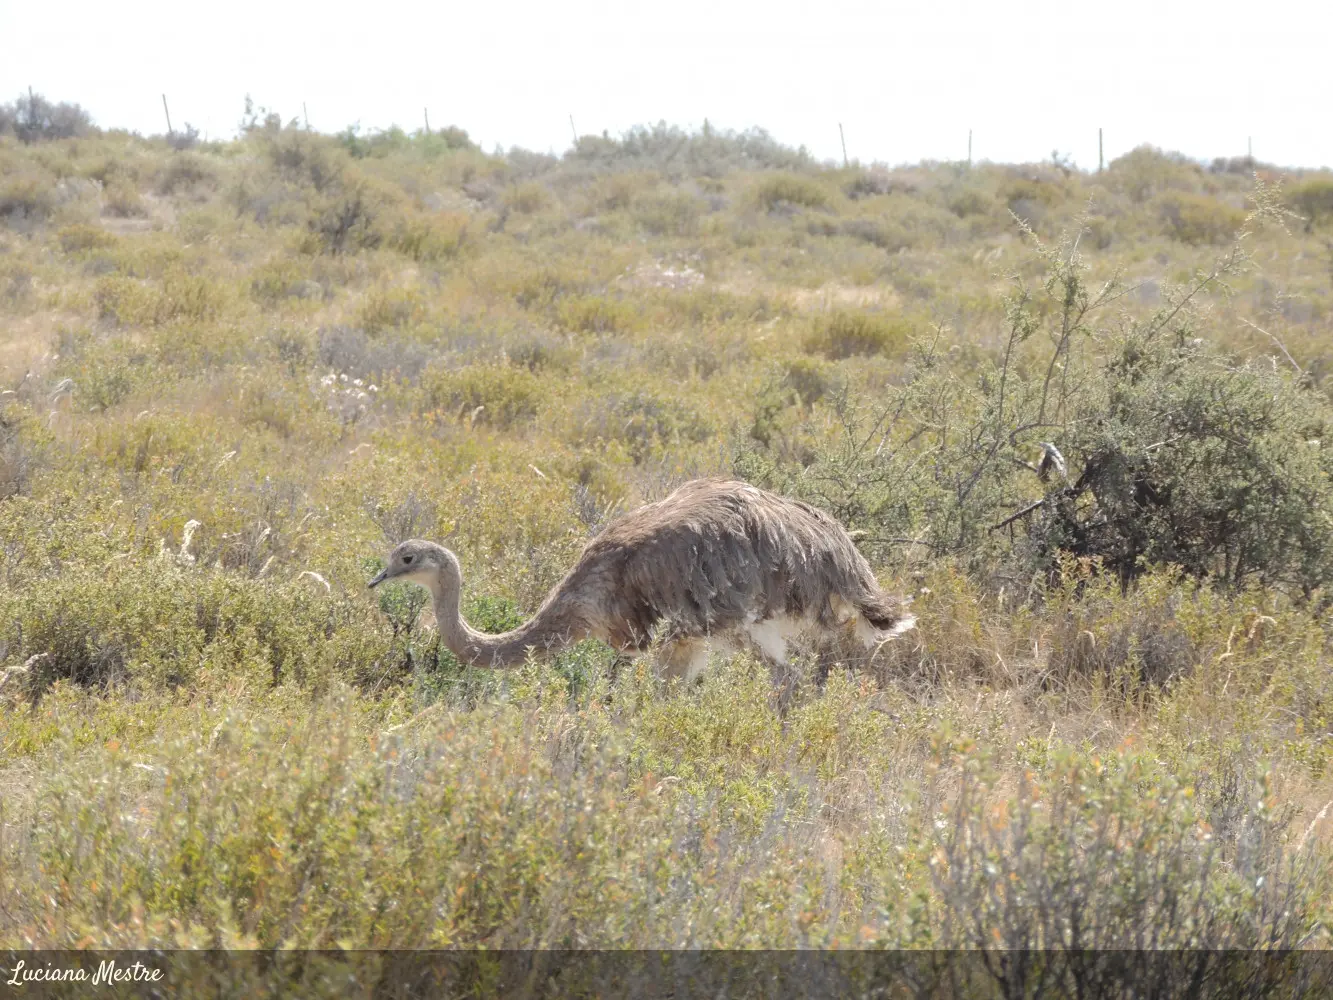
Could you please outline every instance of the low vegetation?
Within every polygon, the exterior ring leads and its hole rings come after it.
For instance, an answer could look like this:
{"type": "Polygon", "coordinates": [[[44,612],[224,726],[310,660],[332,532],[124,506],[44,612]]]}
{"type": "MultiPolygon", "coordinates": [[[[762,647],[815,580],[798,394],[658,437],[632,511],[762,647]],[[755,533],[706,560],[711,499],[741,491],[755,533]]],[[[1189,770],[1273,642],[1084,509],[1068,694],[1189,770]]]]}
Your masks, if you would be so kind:
{"type": "Polygon", "coordinates": [[[754,133],[641,129],[620,138],[584,137],[564,157],[482,153],[462,131],[318,135],[252,105],[235,142],[205,143],[96,131],[84,117],[43,103],[38,132],[26,97],[0,114],[0,940],[4,948],[861,948],[1327,948],[1333,796],[1333,423],[1328,176],[1200,164],[1144,147],[1089,175],[1061,164],[831,168],[754,133]],[[527,615],[609,517],[702,474],[736,474],[823,506],[852,528],[886,587],[913,595],[920,628],[867,662],[806,649],[797,694],[779,712],[766,669],[746,655],[717,663],[698,688],[666,684],[593,642],[506,674],[463,668],[438,644],[422,595],[403,585],[365,590],[392,543],[415,535],[446,541],[463,561],[469,619],[497,631],[527,615]]]}

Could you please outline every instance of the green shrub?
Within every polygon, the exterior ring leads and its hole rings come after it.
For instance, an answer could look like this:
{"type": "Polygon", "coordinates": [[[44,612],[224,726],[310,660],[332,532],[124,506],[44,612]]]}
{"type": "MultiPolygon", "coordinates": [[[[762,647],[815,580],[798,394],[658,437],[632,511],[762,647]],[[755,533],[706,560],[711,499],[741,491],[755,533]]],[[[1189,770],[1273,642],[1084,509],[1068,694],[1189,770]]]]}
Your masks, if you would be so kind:
{"type": "Polygon", "coordinates": [[[631,302],[605,295],[566,295],[555,304],[555,318],[562,327],[575,332],[590,333],[607,333],[628,332],[637,328],[641,322],[641,314],[631,302]]]}
{"type": "Polygon", "coordinates": [[[768,177],[759,184],[755,192],[755,198],[763,209],[771,211],[785,204],[812,209],[824,209],[830,206],[830,194],[823,184],[811,178],[797,174],[779,174],[768,177]]]}
{"type": "Polygon", "coordinates": [[[1096,497],[1096,513],[1057,503],[1035,526],[1042,548],[1066,547],[1080,555],[1100,555],[1126,579],[1143,565],[1175,564],[1194,576],[1215,578],[1234,587],[1253,577],[1270,586],[1293,586],[1307,593],[1333,580],[1333,456],[1318,441],[1326,436],[1332,415],[1305,387],[1268,363],[1236,364],[1198,347],[1140,336],[1127,337],[1101,367],[1101,384],[1073,407],[1074,430],[1066,440],[1081,482],[1096,497]]]}
{"type": "Polygon", "coordinates": [[[1054,180],[1037,177],[1017,177],[1006,180],[999,193],[1010,212],[1034,226],[1042,223],[1051,209],[1061,204],[1065,199],[1064,187],[1054,180]]]}
{"type": "Polygon", "coordinates": [[[57,235],[62,250],[68,253],[78,253],[90,250],[104,249],[114,246],[117,242],[117,238],[100,227],[83,224],[75,224],[61,228],[57,235]]]}
{"type": "Polygon", "coordinates": [[[1333,175],[1325,175],[1321,174],[1307,178],[1289,188],[1286,197],[1293,208],[1306,219],[1306,231],[1310,232],[1323,221],[1333,217],[1333,175]]]}
{"type": "Polygon", "coordinates": [[[310,270],[302,260],[280,255],[261,264],[250,274],[249,289],[251,297],[260,303],[272,307],[290,298],[311,299],[322,299],[324,295],[323,287],[312,279],[310,270]]]}
{"type": "Polygon", "coordinates": [[[137,565],[115,562],[109,572],[72,567],[58,577],[33,584],[21,591],[0,593],[6,627],[2,639],[10,655],[22,661],[38,657],[25,679],[30,697],[37,698],[58,680],[99,687],[131,685],[145,690],[204,684],[204,674],[223,681],[229,677],[267,686],[287,682],[309,688],[326,682],[341,671],[349,681],[355,676],[355,660],[374,647],[375,621],[365,619],[365,608],[329,599],[319,587],[239,579],[229,574],[179,566],[176,553],[168,552],[165,558],[137,565]]]}
{"type": "Polygon", "coordinates": [[[457,259],[463,252],[469,241],[469,219],[463,214],[443,214],[409,218],[399,223],[389,238],[389,246],[420,263],[431,263],[457,259]]]}
{"type": "Polygon", "coordinates": [[[882,250],[892,253],[912,245],[913,239],[905,229],[885,221],[863,218],[846,220],[841,224],[840,231],[844,234],[863,241],[882,250]]]}
{"type": "MultiPolygon", "coordinates": [[[[748,432],[749,437],[771,450],[794,451],[790,448],[782,449],[779,439],[789,437],[795,423],[805,414],[793,412],[797,408],[809,409],[832,393],[839,386],[831,365],[811,358],[797,358],[785,362],[770,373],[757,394],[753,409],[753,419],[748,432]]],[[[813,460],[814,456],[807,450],[801,456],[813,460]]]]}
{"type": "Polygon", "coordinates": [[[422,387],[428,409],[473,423],[506,428],[530,422],[536,416],[543,398],[542,383],[530,371],[505,365],[485,364],[458,369],[448,368],[433,368],[422,375],[422,387]]]}
{"type": "Polygon", "coordinates": [[[888,195],[895,192],[914,193],[915,187],[908,181],[894,177],[890,172],[880,167],[868,169],[853,168],[851,178],[843,184],[844,193],[853,200],[888,195]]]}
{"type": "Polygon", "coordinates": [[[993,200],[988,198],[983,192],[970,188],[962,191],[950,198],[948,205],[949,210],[955,215],[962,218],[987,214],[993,204],[993,200]]]}
{"type": "Polygon", "coordinates": [[[1155,196],[1171,190],[1191,192],[1196,191],[1202,178],[1202,170],[1198,164],[1177,153],[1165,153],[1151,146],[1141,146],[1108,163],[1105,175],[1106,183],[1114,189],[1126,194],[1137,204],[1145,203],[1155,196]]]}
{"type": "Polygon", "coordinates": [[[754,128],[743,131],[719,130],[706,121],[701,129],[693,134],[663,121],[651,126],[635,126],[616,139],[606,134],[580,136],[569,158],[576,164],[623,170],[652,170],[675,176],[686,175],[709,178],[718,178],[733,170],[800,169],[813,167],[813,159],[804,148],[794,149],[781,145],[762,129],[754,128]]]}
{"type": "Polygon", "coordinates": [[[148,213],[138,190],[133,181],[126,176],[116,176],[105,186],[103,197],[103,213],[120,218],[139,218],[146,217],[148,213]]]}
{"type": "Polygon", "coordinates": [[[552,371],[564,371],[572,367],[576,359],[575,353],[566,340],[549,335],[532,333],[508,339],[504,344],[503,351],[510,363],[533,372],[552,371]]]}
{"type": "Polygon", "coordinates": [[[1061,203],[1065,196],[1063,188],[1054,181],[1037,177],[1014,177],[1005,182],[1000,191],[1000,196],[1011,209],[1016,211],[1015,205],[1025,203],[1052,207],[1061,203]]]}
{"type": "Polygon", "coordinates": [[[834,361],[859,355],[896,354],[904,352],[908,345],[911,329],[902,319],[861,312],[836,311],[832,313],[819,315],[814,319],[802,345],[807,352],[822,354],[834,361]]]}
{"type": "Polygon", "coordinates": [[[682,192],[636,200],[633,211],[633,216],[637,224],[646,232],[655,236],[681,237],[694,235],[698,229],[698,223],[704,209],[700,199],[682,192]]]}
{"type": "Polygon", "coordinates": [[[203,157],[185,152],[180,152],[169,160],[166,166],[157,174],[156,189],[159,195],[169,196],[192,191],[203,186],[214,186],[217,182],[217,173],[203,157]]]}
{"type": "Polygon", "coordinates": [[[402,152],[410,143],[410,139],[402,129],[395,126],[385,130],[374,130],[365,135],[361,134],[360,125],[351,125],[337,136],[339,142],[354,159],[363,159],[370,157],[384,157],[394,152],[402,152]]]}
{"type": "Polygon", "coordinates": [[[613,392],[595,404],[586,407],[587,415],[581,422],[583,435],[590,440],[615,443],[623,447],[635,464],[641,464],[664,449],[686,443],[697,443],[707,439],[712,430],[710,423],[687,404],[646,390],[628,392],[613,392]]]}
{"type": "MultiPolygon", "coordinates": [[[[1289,862],[1283,845],[1292,816],[1273,809],[1270,787],[1246,774],[1239,787],[1206,789],[1160,772],[1156,762],[1127,755],[1106,763],[1066,752],[1047,764],[1047,776],[1025,778],[1017,795],[997,805],[987,799],[986,778],[966,773],[931,869],[942,935],[933,942],[939,947],[1033,951],[1059,949],[1085,956],[1109,949],[1290,948],[1311,931],[1321,878],[1309,854],[1289,862]]],[[[1056,970],[1014,965],[1003,980],[1020,995],[1045,976],[1049,988],[1056,970]]],[[[1167,965],[1141,970],[1179,988],[1206,971],[1202,964],[1188,968],[1167,965]]]]}
{"type": "Polygon", "coordinates": [[[379,247],[385,236],[379,227],[380,215],[376,198],[365,184],[353,183],[345,187],[340,187],[317,201],[309,225],[310,238],[305,247],[308,252],[338,254],[379,247]]]}
{"type": "Polygon", "coordinates": [[[279,174],[300,185],[309,185],[315,192],[324,193],[345,183],[348,179],[346,154],[341,154],[327,137],[298,128],[283,128],[279,127],[258,130],[254,134],[266,158],[279,174]]]}
{"type": "Polygon", "coordinates": [[[204,321],[217,318],[229,304],[229,294],[208,276],[192,274],[177,268],[171,268],[159,284],[119,275],[98,279],[94,294],[100,317],[127,326],[157,326],[176,321],[204,321]]]}
{"type": "Polygon", "coordinates": [[[9,175],[0,180],[0,218],[10,225],[28,222],[38,223],[46,221],[55,210],[56,200],[54,187],[46,176],[33,172],[20,171],[9,175]]]}
{"type": "Polygon", "coordinates": [[[80,359],[81,363],[77,369],[77,400],[95,411],[104,411],[119,404],[151,381],[154,371],[145,354],[132,344],[113,338],[100,345],[97,350],[85,353],[80,359]]]}
{"type": "Polygon", "coordinates": [[[1243,224],[1244,212],[1214,198],[1186,193],[1172,193],[1163,197],[1159,204],[1160,215],[1170,236],[1182,242],[1195,245],[1208,244],[1223,244],[1233,239],[1243,224]]]}
{"type": "MultiPolygon", "coordinates": [[[[248,381],[243,387],[237,402],[237,414],[245,424],[271,431],[283,438],[291,438],[300,434],[310,435],[317,428],[309,418],[311,412],[286,387],[265,382],[248,381]]],[[[364,405],[356,403],[352,397],[339,400],[338,411],[345,423],[354,423],[364,411],[364,405]]]]}
{"type": "Polygon", "coordinates": [[[550,203],[551,197],[549,192],[543,185],[533,182],[516,185],[505,192],[503,203],[504,208],[510,211],[526,215],[534,214],[540,211],[550,203]]]}
{"type": "Polygon", "coordinates": [[[416,289],[395,287],[377,287],[368,291],[356,314],[358,324],[369,333],[375,333],[390,329],[406,326],[421,319],[425,313],[425,305],[421,295],[416,289]]]}

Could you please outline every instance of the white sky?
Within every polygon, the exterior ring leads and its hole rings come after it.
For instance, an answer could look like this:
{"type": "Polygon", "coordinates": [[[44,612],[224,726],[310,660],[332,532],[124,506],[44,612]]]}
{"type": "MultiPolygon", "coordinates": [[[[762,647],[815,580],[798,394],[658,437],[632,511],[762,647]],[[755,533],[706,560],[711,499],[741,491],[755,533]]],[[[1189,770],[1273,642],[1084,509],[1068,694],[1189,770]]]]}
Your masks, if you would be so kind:
{"type": "Polygon", "coordinates": [[[418,127],[428,106],[432,125],[459,124],[489,150],[497,144],[560,153],[570,145],[570,113],[581,134],[664,120],[681,126],[764,127],[783,143],[806,146],[820,158],[840,158],[838,123],[843,122],[851,157],[895,163],[966,157],[968,128],[973,129],[975,159],[1037,161],[1057,149],[1084,167],[1096,167],[1098,126],[1105,128],[1107,160],[1145,141],[1201,158],[1244,154],[1249,135],[1258,159],[1290,166],[1333,165],[1333,2],[1272,0],[1263,4],[1161,0],[873,3],[860,0],[679,0],[649,4],[628,0],[317,3],[173,0],[0,0],[0,100],[11,100],[29,85],[51,99],[81,102],[102,125],[162,133],[161,93],[166,91],[176,127],[188,121],[215,138],[234,134],[246,93],[290,119],[306,103],[312,127],[331,132],[349,125],[418,127]]]}

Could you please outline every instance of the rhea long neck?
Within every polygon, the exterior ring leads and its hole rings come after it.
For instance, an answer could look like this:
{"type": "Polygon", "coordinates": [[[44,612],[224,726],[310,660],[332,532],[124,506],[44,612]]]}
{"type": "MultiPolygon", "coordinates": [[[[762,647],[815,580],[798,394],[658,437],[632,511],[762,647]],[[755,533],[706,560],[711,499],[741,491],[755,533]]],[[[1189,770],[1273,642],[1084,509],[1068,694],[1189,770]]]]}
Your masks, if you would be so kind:
{"type": "Polygon", "coordinates": [[[509,632],[489,634],[477,631],[463,619],[460,609],[461,585],[461,567],[453,553],[441,548],[440,567],[435,573],[420,581],[431,591],[437,625],[442,641],[464,664],[489,667],[506,667],[524,663],[529,648],[544,649],[553,644],[542,624],[542,613],[509,632]]]}

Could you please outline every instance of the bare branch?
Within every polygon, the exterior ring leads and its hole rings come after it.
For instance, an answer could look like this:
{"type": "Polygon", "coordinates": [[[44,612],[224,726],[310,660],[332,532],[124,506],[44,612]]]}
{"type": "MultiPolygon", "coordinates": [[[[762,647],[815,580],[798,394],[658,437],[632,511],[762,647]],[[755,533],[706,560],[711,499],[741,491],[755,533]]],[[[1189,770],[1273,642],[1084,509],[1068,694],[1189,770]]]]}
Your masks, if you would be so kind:
{"type": "Polygon", "coordinates": [[[1296,361],[1292,356],[1280,338],[1247,319],[1241,317],[1241,322],[1271,339],[1280,350],[1299,376],[1304,377],[1307,373],[1296,361]]]}
{"type": "Polygon", "coordinates": [[[1045,505],[1050,498],[1049,495],[1029,504],[1000,522],[991,526],[990,531],[998,530],[1005,527],[1045,505]]]}

